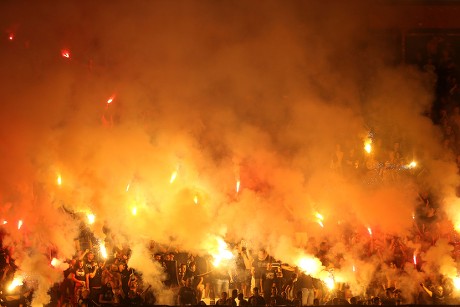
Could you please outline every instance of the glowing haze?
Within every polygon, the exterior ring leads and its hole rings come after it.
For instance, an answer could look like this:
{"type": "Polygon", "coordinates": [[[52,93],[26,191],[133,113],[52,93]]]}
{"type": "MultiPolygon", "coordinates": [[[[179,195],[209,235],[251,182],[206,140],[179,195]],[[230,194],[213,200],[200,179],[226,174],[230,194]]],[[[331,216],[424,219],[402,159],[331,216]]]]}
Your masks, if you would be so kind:
{"type": "MultiPolygon", "coordinates": [[[[364,143],[371,127],[387,145],[401,139],[407,153],[413,154],[418,164],[430,169],[423,183],[450,197],[457,180],[455,164],[443,160],[438,131],[422,113],[429,108],[432,94],[424,77],[411,68],[389,66],[392,59],[386,45],[374,38],[363,17],[374,8],[352,2],[325,5],[315,1],[114,1],[108,3],[89,1],[32,2],[28,1],[3,1],[0,5],[0,24],[3,36],[0,46],[0,141],[0,218],[6,221],[4,245],[15,244],[14,256],[23,272],[37,277],[43,290],[60,277],[47,259],[50,249],[58,249],[58,260],[73,256],[79,224],[66,212],[72,211],[91,216],[90,228],[103,240],[102,225],[107,225],[114,235],[115,244],[129,243],[133,248],[133,266],[150,271],[146,276],[162,276],[161,271],[150,264],[144,249],[150,240],[180,249],[201,252],[215,236],[234,241],[244,238],[254,246],[267,246],[274,257],[287,261],[297,261],[308,237],[314,237],[318,243],[327,235],[331,245],[339,248],[342,230],[351,225],[365,237],[367,230],[403,234],[410,228],[418,191],[410,180],[394,185],[371,187],[356,178],[345,178],[330,169],[330,161],[337,143],[351,142],[364,151],[364,143]]],[[[352,281],[357,284],[369,281],[376,260],[359,261],[353,251],[348,251],[346,275],[361,274],[352,281]]],[[[36,299],[39,304],[47,300],[42,292],[36,299]]]]}

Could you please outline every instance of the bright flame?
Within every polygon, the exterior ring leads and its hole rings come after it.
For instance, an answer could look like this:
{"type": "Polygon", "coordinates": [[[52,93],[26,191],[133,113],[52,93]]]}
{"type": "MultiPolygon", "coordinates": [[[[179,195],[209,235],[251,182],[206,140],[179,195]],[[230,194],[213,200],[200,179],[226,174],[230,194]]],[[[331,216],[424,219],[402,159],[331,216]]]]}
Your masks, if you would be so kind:
{"type": "Polygon", "coordinates": [[[8,222],[5,220],[3,220],[2,224],[3,222],[3,225],[6,225],[8,222]]]}
{"type": "Polygon", "coordinates": [[[414,251],[413,257],[413,261],[414,265],[417,265],[417,256],[415,252],[414,251]]]}
{"type": "Polygon", "coordinates": [[[70,59],[70,51],[67,49],[62,49],[61,52],[61,56],[65,58],[70,59]]]}
{"type": "Polygon", "coordinates": [[[60,174],[58,174],[57,179],[57,183],[60,187],[62,184],[62,178],[60,174]]]}
{"type": "Polygon", "coordinates": [[[321,271],[322,268],[322,264],[320,260],[316,258],[312,257],[306,257],[308,256],[301,258],[297,263],[298,268],[303,271],[308,275],[314,275],[321,271]]]}
{"type": "Polygon", "coordinates": [[[130,184],[128,183],[126,187],[126,192],[128,192],[130,188],[130,184]]]}
{"type": "Polygon", "coordinates": [[[111,104],[113,101],[115,97],[114,95],[112,96],[107,100],[107,104],[111,104]]]}
{"type": "Polygon", "coordinates": [[[314,216],[320,220],[324,220],[324,218],[320,213],[316,212],[315,214],[316,215],[314,216]]]}
{"type": "Polygon", "coordinates": [[[227,261],[233,258],[234,257],[232,252],[228,249],[228,247],[226,243],[222,238],[217,237],[215,238],[217,244],[213,246],[212,247],[209,251],[209,252],[213,258],[213,259],[212,263],[214,267],[218,267],[223,261],[227,261]]]}
{"type": "Polygon", "coordinates": [[[87,215],[88,223],[90,224],[94,224],[95,220],[95,215],[92,213],[88,213],[87,215]]]}
{"type": "Polygon", "coordinates": [[[197,204],[198,204],[198,197],[196,194],[194,197],[194,203],[197,204]]]}
{"type": "Polygon", "coordinates": [[[370,154],[372,150],[372,141],[373,140],[369,139],[365,141],[364,148],[365,151],[370,154]]]}
{"type": "Polygon", "coordinates": [[[60,265],[61,261],[56,258],[53,258],[51,261],[51,265],[54,267],[56,267],[60,265]]]}
{"type": "Polygon", "coordinates": [[[23,222],[24,221],[20,220],[18,222],[18,230],[20,230],[23,224],[23,222]]]}
{"type": "Polygon", "coordinates": [[[335,286],[335,282],[333,278],[334,277],[328,277],[323,280],[323,281],[329,290],[333,290],[335,286]]]}
{"type": "Polygon", "coordinates": [[[11,42],[14,38],[14,34],[12,33],[10,33],[8,39],[9,37],[9,39],[11,42]]]}
{"type": "Polygon", "coordinates": [[[372,234],[372,230],[369,226],[367,229],[370,236],[372,236],[373,232],[372,234]]]}
{"type": "Polygon", "coordinates": [[[15,277],[11,283],[8,287],[8,291],[10,291],[10,292],[14,290],[17,286],[19,286],[23,285],[23,278],[21,277],[15,277]]]}
{"type": "Polygon", "coordinates": [[[453,280],[452,278],[453,282],[455,289],[460,290],[460,277],[456,276],[458,277],[454,277],[453,280]]]}
{"type": "Polygon", "coordinates": [[[133,207],[131,212],[133,216],[134,214],[134,216],[137,215],[137,207],[133,207]]]}
{"type": "Polygon", "coordinates": [[[320,226],[320,227],[324,228],[324,225],[322,221],[320,220],[317,221],[320,226]]]}
{"type": "Polygon", "coordinates": [[[236,185],[236,193],[239,193],[240,189],[240,180],[237,180],[236,185]]]}
{"type": "Polygon", "coordinates": [[[107,259],[108,255],[107,256],[107,251],[104,243],[100,243],[100,252],[101,256],[105,259],[107,259]]]}
{"type": "Polygon", "coordinates": [[[460,232],[460,221],[458,222],[456,222],[454,226],[454,227],[457,232],[460,232]]]}
{"type": "Polygon", "coordinates": [[[177,171],[174,171],[171,176],[170,180],[170,184],[172,184],[175,180],[177,176],[177,171]]]}
{"type": "Polygon", "coordinates": [[[355,272],[356,272],[356,268],[354,264],[352,267],[352,271],[355,272]]]}

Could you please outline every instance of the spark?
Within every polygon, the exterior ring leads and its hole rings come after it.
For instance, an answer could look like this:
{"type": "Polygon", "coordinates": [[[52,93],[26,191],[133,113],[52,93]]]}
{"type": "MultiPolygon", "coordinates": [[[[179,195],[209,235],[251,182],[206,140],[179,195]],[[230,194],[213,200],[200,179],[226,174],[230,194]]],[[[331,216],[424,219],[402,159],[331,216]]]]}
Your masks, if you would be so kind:
{"type": "Polygon", "coordinates": [[[18,222],[18,230],[20,230],[23,224],[23,222],[24,221],[20,220],[18,222]]]}
{"type": "Polygon", "coordinates": [[[194,197],[194,203],[197,204],[198,204],[198,197],[196,194],[194,197]]]}
{"type": "Polygon", "coordinates": [[[87,215],[88,223],[91,224],[89,225],[94,224],[95,220],[95,215],[92,213],[88,213],[87,215]]]}
{"type": "Polygon", "coordinates": [[[130,188],[130,183],[128,183],[126,187],[126,192],[128,192],[130,188]]]}
{"type": "Polygon", "coordinates": [[[410,162],[408,166],[410,167],[408,168],[414,168],[418,165],[417,164],[415,161],[411,161],[413,162],[410,162]]]}
{"type": "Polygon", "coordinates": [[[415,252],[414,251],[413,258],[413,262],[416,267],[417,264],[417,256],[415,252]]]}
{"type": "Polygon", "coordinates": [[[62,184],[62,178],[60,174],[58,174],[57,179],[57,183],[60,187],[62,184]]]}
{"type": "Polygon", "coordinates": [[[3,222],[3,225],[6,225],[8,222],[5,220],[3,220],[2,224],[3,222]]]}
{"type": "Polygon", "coordinates": [[[324,228],[324,225],[322,221],[320,220],[317,221],[320,226],[320,227],[324,228]]]}
{"type": "Polygon", "coordinates": [[[370,236],[372,236],[373,235],[372,230],[369,226],[367,229],[370,236]]]}
{"type": "Polygon", "coordinates": [[[62,49],[61,52],[61,56],[65,58],[70,59],[71,55],[70,56],[70,51],[67,49],[62,49]]]}
{"type": "Polygon", "coordinates": [[[177,176],[177,171],[174,171],[171,176],[170,180],[170,184],[172,184],[175,180],[177,176]]]}
{"type": "Polygon", "coordinates": [[[13,33],[10,33],[8,37],[8,38],[11,42],[14,38],[15,37],[13,33]]]}
{"type": "Polygon", "coordinates": [[[352,267],[352,271],[355,272],[356,272],[356,268],[354,264],[352,267]]]}
{"type": "Polygon", "coordinates": [[[8,287],[8,291],[10,291],[10,292],[14,290],[17,286],[22,286],[23,284],[23,278],[21,277],[15,277],[11,283],[8,287]]]}
{"type": "Polygon", "coordinates": [[[240,183],[241,185],[240,180],[237,180],[236,185],[236,193],[238,194],[240,190],[240,183]]]}

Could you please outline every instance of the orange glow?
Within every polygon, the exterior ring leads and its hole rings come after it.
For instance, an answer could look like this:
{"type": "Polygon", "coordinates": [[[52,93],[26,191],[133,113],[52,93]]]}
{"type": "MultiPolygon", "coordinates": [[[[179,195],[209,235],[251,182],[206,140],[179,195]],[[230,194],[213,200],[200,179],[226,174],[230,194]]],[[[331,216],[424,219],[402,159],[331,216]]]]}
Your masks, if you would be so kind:
{"type": "Polygon", "coordinates": [[[194,203],[197,204],[198,204],[198,197],[196,194],[194,197],[194,203]]]}
{"type": "Polygon", "coordinates": [[[372,230],[369,226],[367,229],[370,236],[372,236],[373,232],[372,234],[372,230]]]}
{"type": "Polygon", "coordinates": [[[62,178],[60,174],[58,174],[57,179],[57,183],[60,187],[62,184],[62,178]]]}
{"type": "Polygon", "coordinates": [[[320,272],[322,268],[322,264],[320,260],[316,258],[307,256],[306,256],[304,257],[303,257],[297,261],[297,266],[298,266],[300,270],[304,271],[307,275],[314,275],[320,272]]]}
{"type": "Polygon", "coordinates": [[[236,185],[236,193],[239,193],[240,189],[240,180],[237,180],[236,185]]]}
{"type": "Polygon", "coordinates": [[[60,260],[56,259],[58,258],[53,258],[51,261],[51,265],[54,267],[56,267],[61,263],[60,260]]]}
{"type": "Polygon", "coordinates": [[[101,243],[100,246],[100,250],[101,256],[105,259],[107,259],[108,256],[106,248],[104,243],[101,243]]]}
{"type": "Polygon", "coordinates": [[[18,230],[20,230],[23,224],[23,222],[24,221],[20,220],[18,222],[18,230]]]}
{"type": "Polygon", "coordinates": [[[94,224],[95,220],[95,215],[91,213],[88,213],[87,215],[88,223],[90,224],[94,224]]]}
{"type": "Polygon", "coordinates": [[[107,100],[107,104],[111,104],[113,101],[115,97],[114,95],[112,96],[107,100]]]}

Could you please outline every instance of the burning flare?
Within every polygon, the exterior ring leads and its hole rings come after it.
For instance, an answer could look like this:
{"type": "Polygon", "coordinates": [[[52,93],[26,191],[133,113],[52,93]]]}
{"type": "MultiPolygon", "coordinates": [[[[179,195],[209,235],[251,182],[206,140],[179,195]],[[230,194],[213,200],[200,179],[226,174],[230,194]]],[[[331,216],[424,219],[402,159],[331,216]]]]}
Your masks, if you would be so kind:
{"type": "Polygon", "coordinates": [[[214,267],[218,267],[221,263],[232,259],[234,257],[232,252],[228,249],[227,243],[221,238],[216,236],[217,237],[212,238],[209,244],[212,245],[208,247],[208,251],[209,253],[213,258],[213,259],[212,263],[214,267]]]}
{"type": "Polygon", "coordinates": [[[171,176],[170,180],[170,184],[172,184],[175,180],[177,176],[177,171],[174,171],[171,176]]]}
{"type": "Polygon", "coordinates": [[[94,224],[95,220],[95,215],[92,213],[88,213],[87,215],[88,223],[91,224],[89,225],[94,224]]]}
{"type": "Polygon", "coordinates": [[[101,256],[105,259],[107,259],[108,256],[106,248],[104,243],[100,243],[100,252],[101,256]]]}
{"type": "Polygon", "coordinates": [[[372,139],[367,139],[364,144],[364,149],[369,155],[372,151],[372,139]]]}
{"type": "Polygon", "coordinates": [[[71,55],[70,56],[70,51],[67,49],[62,49],[61,52],[61,56],[67,59],[70,59],[71,55]]]}
{"type": "Polygon", "coordinates": [[[236,185],[236,193],[238,194],[240,190],[240,180],[237,180],[236,185]]]}
{"type": "Polygon", "coordinates": [[[369,226],[367,229],[370,236],[372,236],[373,235],[372,230],[369,226]]]}
{"type": "Polygon", "coordinates": [[[23,222],[24,221],[20,220],[18,222],[18,230],[20,230],[23,224],[23,222]]]}
{"type": "Polygon", "coordinates": [[[23,278],[21,276],[15,277],[7,289],[9,292],[12,292],[16,287],[24,285],[23,284],[23,278]]]}
{"type": "Polygon", "coordinates": [[[62,179],[61,174],[58,174],[57,178],[57,182],[58,186],[61,186],[62,184],[62,179]]]}

